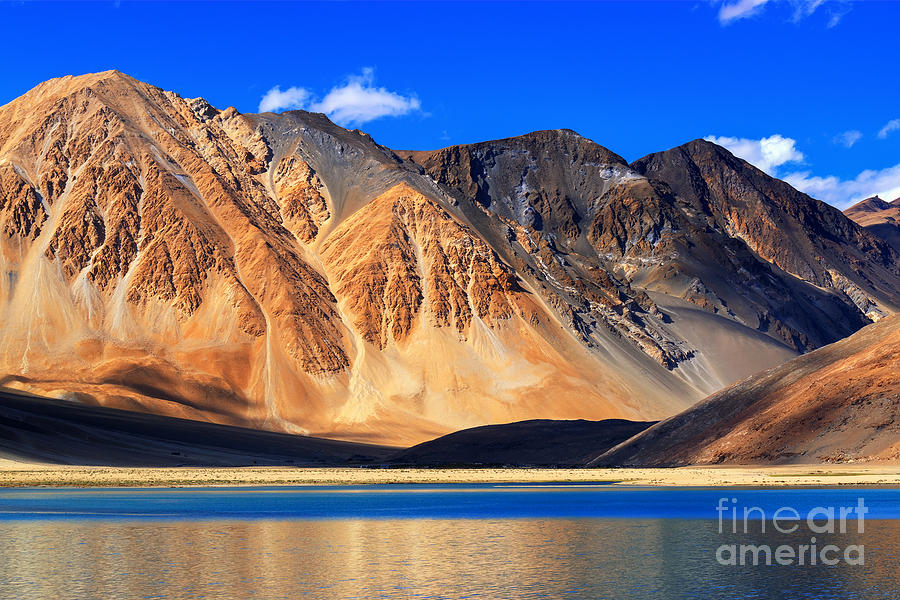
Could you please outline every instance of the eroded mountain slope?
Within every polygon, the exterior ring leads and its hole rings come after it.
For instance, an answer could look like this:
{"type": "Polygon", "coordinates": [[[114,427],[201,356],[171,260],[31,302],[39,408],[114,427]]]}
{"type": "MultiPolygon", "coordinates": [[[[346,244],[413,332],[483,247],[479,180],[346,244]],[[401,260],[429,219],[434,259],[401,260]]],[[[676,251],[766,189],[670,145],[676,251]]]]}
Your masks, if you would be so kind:
{"type": "Polygon", "coordinates": [[[361,133],[341,129],[320,116],[301,112],[249,117],[160,90],[117,72],[48,81],[0,110],[0,170],[2,226],[2,358],[5,384],[108,406],[278,430],[403,443],[467,426],[526,417],[659,417],[690,401],[693,390],[676,379],[647,382],[620,372],[617,364],[588,352],[560,326],[554,312],[522,285],[514,269],[463,221],[446,210],[447,199],[436,184],[361,133]]]}

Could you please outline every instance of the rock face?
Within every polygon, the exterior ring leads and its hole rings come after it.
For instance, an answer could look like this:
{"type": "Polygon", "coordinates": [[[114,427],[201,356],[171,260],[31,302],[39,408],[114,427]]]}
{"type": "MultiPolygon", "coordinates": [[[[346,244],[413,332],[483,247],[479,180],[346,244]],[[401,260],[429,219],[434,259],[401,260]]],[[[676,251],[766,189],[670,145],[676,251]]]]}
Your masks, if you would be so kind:
{"type": "Polygon", "coordinates": [[[570,131],[538,132],[517,138],[428,152],[394,152],[312,113],[244,115],[173,94],[114,71],[48,81],[0,109],[0,384],[87,403],[270,430],[403,445],[466,427],[532,418],[663,419],[734,380],[837,339],[896,309],[900,278],[895,250],[842,215],[766,176],[716,146],[698,142],[627,165],[621,157],[570,131]]]}
{"type": "Polygon", "coordinates": [[[764,464],[885,461],[900,461],[900,382],[895,375],[900,352],[900,316],[895,315],[868,326],[848,338],[805,355],[769,371],[753,376],[717,393],[683,413],[659,423],[593,460],[590,465],[664,466],[694,464],[764,464]]]}
{"type": "Polygon", "coordinates": [[[898,255],[887,243],[857,226],[838,211],[770,177],[716,145],[701,140],[628,164],[615,154],[570,131],[553,131],[436,151],[402,153],[444,187],[455,202],[454,208],[482,234],[535,290],[544,297],[587,347],[604,347],[609,334],[627,340],[643,354],[704,392],[711,392],[745,374],[771,366],[788,357],[830,343],[895,310],[900,300],[898,255]]]}
{"type": "Polygon", "coordinates": [[[900,198],[887,202],[875,196],[860,202],[844,211],[844,214],[866,229],[890,243],[895,250],[900,251],[900,198]]]}

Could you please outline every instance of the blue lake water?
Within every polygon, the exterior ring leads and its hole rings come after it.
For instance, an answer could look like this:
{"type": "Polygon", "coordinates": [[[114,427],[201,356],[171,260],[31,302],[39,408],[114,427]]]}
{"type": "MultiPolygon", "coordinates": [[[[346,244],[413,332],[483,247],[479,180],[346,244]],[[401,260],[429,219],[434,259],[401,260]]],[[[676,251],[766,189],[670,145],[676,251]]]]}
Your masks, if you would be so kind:
{"type": "Polygon", "coordinates": [[[600,485],[467,485],[322,486],[295,488],[121,489],[0,489],[0,599],[249,598],[360,598],[534,599],[661,598],[797,598],[900,599],[900,489],[847,488],[803,489],[750,489],[624,488],[600,485]],[[722,546],[810,547],[812,537],[818,550],[831,544],[833,564],[808,564],[776,564],[735,564],[720,564],[722,546]],[[820,514],[813,532],[803,518],[816,507],[855,507],[862,497],[866,510],[862,529],[854,515],[845,519],[845,531],[819,532],[827,522],[820,514]],[[782,530],[796,525],[796,531],[780,533],[769,519],[782,506],[803,516],[780,521],[782,530]],[[863,564],[851,564],[842,553],[851,547],[864,548],[863,564]],[[745,531],[739,508],[754,507],[745,531]]]}

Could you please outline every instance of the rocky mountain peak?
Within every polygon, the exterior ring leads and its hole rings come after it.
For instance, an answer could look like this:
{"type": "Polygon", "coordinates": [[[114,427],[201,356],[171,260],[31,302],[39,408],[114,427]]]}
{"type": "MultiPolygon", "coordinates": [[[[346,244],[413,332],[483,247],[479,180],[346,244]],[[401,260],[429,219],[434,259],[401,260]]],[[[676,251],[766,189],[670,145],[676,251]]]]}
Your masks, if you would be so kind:
{"type": "Polygon", "coordinates": [[[632,163],[634,170],[667,183],[677,196],[690,203],[694,209],[712,216],[709,224],[745,241],[754,253],[783,271],[821,287],[831,288],[859,299],[855,289],[870,289],[859,307],[880,305],[879,311],[893,311],[900,301],[894,282],[900,274],[900,255],[883,240],[862,229],[835,208],[798,191],[786,183],[771,177],[717,145],[699,139],[671,150],[650,155],[632,163]],[[835,276],[835,265],[841,276],[835,276]]]}
{"type": "Polygon", "coordinates": [[[888,210],[892,207],[892,203],[883,200],[877,195],[863,200],[849,208],[845,212],[845,214],[859,212],[875,212],[888,210]]]}

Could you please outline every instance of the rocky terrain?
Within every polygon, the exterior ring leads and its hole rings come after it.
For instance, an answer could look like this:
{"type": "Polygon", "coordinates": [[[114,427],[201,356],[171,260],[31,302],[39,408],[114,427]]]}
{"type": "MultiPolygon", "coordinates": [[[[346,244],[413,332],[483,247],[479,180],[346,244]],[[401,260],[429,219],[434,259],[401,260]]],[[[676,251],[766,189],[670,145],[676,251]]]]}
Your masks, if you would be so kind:
{"type": "Polygon", "coordinates": [[[888,241],[894,249],[900,251],[900,197],[891,202],[883,201],[878,195],[864,200],[845,210],[844,214],[869,231],[888,241]]]}
{"type": "Polygon", "coordinates": [[[0,109],[0,384],[77,402],[224,424],[403,446],[467,427],[535,418],[655,420],[669,416],[742,377],[839,339],[897,310],[900,279],[897,250],[834,209],[794,190],[712,144],[698,141],[627,164],[621,157],[570,130],[552,131],[429,152],[391,151],[361,132],[342,129],[321,115],[297,111],[248,115],[187,99],[114,71],[48,81],[0,109]]]}
{"type": "Polygon", "coordinates": [[[891,316],[865,328],[845,339],[748,378],[715,394],[684,412],[659,423],[600,455],[588,464],[595,466],[662,466],[720,464],[767,464],[853,462],[897,462],[900,458],[900,382],[895,375],[900,353],[900,316],[891,316]]]}

